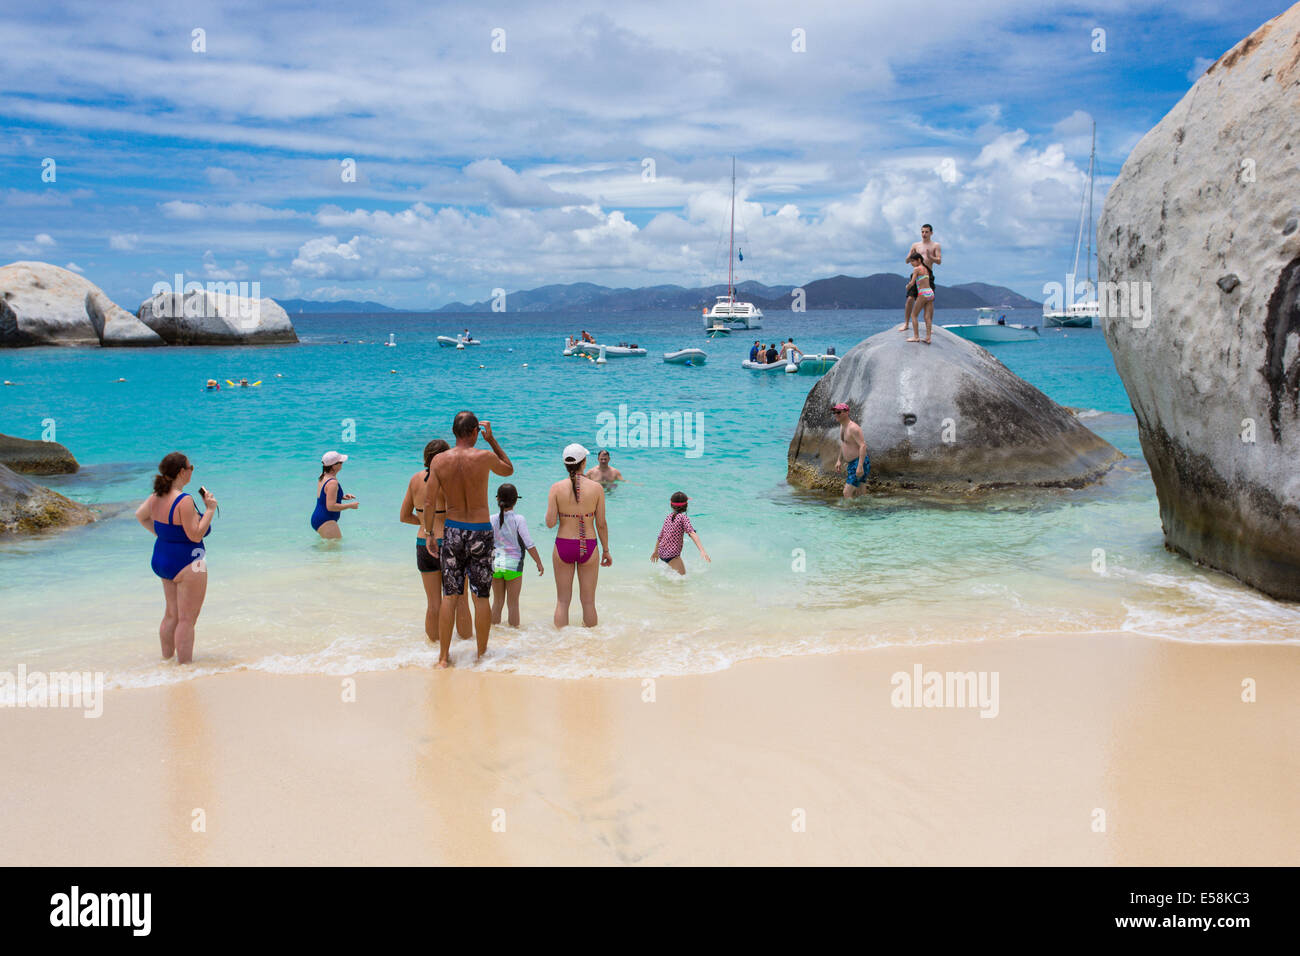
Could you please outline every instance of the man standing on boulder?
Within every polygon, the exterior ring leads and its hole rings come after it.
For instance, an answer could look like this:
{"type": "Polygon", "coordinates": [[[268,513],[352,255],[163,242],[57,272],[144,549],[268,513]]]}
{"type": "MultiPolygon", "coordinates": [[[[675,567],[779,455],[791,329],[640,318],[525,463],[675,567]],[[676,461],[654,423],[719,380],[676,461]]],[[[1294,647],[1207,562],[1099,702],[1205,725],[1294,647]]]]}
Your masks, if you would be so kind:
{"type": "Polygon", "coordinates": [[[839,427],[839,440],[840,450],[835,466],[836,471],[847,464],[845,482],[842,493],[844,498],[852,498],[869,473],[870,466],[865,439],[861,427],[849,418],[849,407],[845,402],[833,405],[832,414],[839,427]]]}
{"type": "MultiPolygon", "coordinates": [[[[936,289],[933,266],[942,263],[942,255],[939,243],[932,241],[933,227],[927,223],[921,227],[921,241],[912,244],[907,254],[907,261],[915,252],[920,254],[929,275],[929,283],[932,291],[936,289]]],[[[919,338],[918,291],[914,282],[910,278],[906,289],[905,312],[905,321],[898,331],[906,332],[915,319],[916,333],[919,338]]],[[[912,266],[909,260],[909,271],[912,266]]]]}
{"type": "Polygon", "coordinates": [[[437,544],[431,536],[425,544],[430,554],[437,556],[442,572],[442,599],[439,617],[439,669],[450,666],[449,651],[457,607],[464,594],[467,579],[474,598],[474,613],[478,658],[486,652],[491,624],[490,596],[493,572],[494,537],[488,504],[488,474],[493,473],[504,477],[513,474],[513,466],[493,435],[489,421],[480,422],[471,411],[462,411],[456,415],[453,423],[454,447],[431,460],[424,504],[424,510],[432,515],[439,494],[445,495],[446,511],[444,538],[437,544]],[[474,448],[480,431],[492,451],[474,448]]]}

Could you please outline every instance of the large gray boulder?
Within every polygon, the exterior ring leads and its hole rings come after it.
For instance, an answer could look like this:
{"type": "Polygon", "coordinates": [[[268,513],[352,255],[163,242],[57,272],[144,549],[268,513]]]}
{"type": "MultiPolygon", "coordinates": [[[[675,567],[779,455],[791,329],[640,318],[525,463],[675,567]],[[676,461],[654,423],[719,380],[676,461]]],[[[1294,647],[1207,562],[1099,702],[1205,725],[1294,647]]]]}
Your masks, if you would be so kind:
{"type": "Polygon", "coordinates": [[[839,428],[829,411],[834,403],[847,402],[851,418],[862,426],[871,464],[868,491],[888,491],[903,488],[948,493],[1004,487],[1080,487],[1100,479],[1123,454],[1078,422],[1074,415],[1005,367],[985,349],[936,326],[932,344],[908,343],[902,333],[890,330],[871,337],[849,350],[809,392],[788,453],[788,481],[798,487],[840,491],[844,483],[844,469],[835,470],[839,428]]]}
{"type": "Polygon", "coordinates": [[[31,534],[88,524],[96,519],[95,513],[90,509],[40,485],[0,464],[0,536],[31,534]]]}
{"type": "Polygon", "coordinates": [[[1170,113],[1137,144],[1109,193],[1099,227],[1099,276],[1109,283],[1150,283],[1151,316],[1121,314],[1104,317],[1103,328],[1137,417],[1141,443],[1155,483],[1167,547],[1278,597],[1300,601],[1300,139],[1300,4],[1261,26],[1212,65],[1170,113]]]}
{"type": "Polygon", "coordinates": [[[26,439],[0,434],[0,463],[20,473],[43,475],[76,473],[79,469],[79,464],[69,450],[60,443],[26,439]]]}
{"type": "Polygon", "coordinates": [[[146,346],[160,346],[166,344],[161,337],[131,313],[111,302],[102,291],[95,289],[86,295],[85,308],[103,346],[141,347],[146,346]]]}
{"type": "Polygon", "coordinates": [[[162,345],[162,339],[127,311],[117,306],[93,283],[74,272],[47,263],[21,261],[0,267],[0,346],[79,345],[162,345]]]}
{"type": "Polygon", "coordinates": [[[99,336],[86,311],[86,294],[98,288],[75,272],[41,262],[19,261],[0,267],[0,346],[28,346],[61,345],[96,346],[100,344],[99,336]]]}
{"type": "Polygon", "coordinates": [[[296,343],[298,338],[287,312],[272,299],[244,297],[223,292],[196,289],[185,293],[163,292],[146,299],[137,312],[138,318],[162,337],[169,344],[182,345],[266,344],[296,343]]]}

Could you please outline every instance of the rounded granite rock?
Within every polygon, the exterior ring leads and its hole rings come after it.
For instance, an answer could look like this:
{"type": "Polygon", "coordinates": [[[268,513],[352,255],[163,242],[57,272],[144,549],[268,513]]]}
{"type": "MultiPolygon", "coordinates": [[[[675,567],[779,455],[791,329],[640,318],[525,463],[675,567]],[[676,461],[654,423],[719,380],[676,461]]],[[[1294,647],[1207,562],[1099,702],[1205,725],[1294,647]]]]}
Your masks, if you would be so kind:
{"type": "Polygon", "coordinates": [[[88,524],[96,520],[96,513],[88,508],[34,482],[0,463],[0,536],[35,534],[88,524]]]}
{"type": "Polygon", "coordinates": [[[844,484],[845,469],[835,470],[839,429],[830,412],[833,404],[847,402],[851,419],[862,426],[871,463],[867,491],[918,490],[943,494],[1012,487],[1080,487],[1099,480],[1123,454],[1085,427],[1068,410],[1013,373],[985,349],[936,326],[931,345],[908,342],[900,331],[884,331],[854,346],[809,392],[788,451],[788,479],[794,486],[840,492],[844,484]]]}
{"type": "Polygon", "coordinates": [[[1295,226],[1300,203],[1300,11],[1298,4],[1266,23],[1211,65],[1185,96],[1135,147],[1108,195],[1098,230],[1099,277],[1112,288],[1149,289],[1149,316],[1106,310],[1102,326],[1136,415],[1142,447],[1156,487],[1167,547],[1196,561],[1231,574],[1271,596],[1300,601],[1300,235],[1295,226]]]}

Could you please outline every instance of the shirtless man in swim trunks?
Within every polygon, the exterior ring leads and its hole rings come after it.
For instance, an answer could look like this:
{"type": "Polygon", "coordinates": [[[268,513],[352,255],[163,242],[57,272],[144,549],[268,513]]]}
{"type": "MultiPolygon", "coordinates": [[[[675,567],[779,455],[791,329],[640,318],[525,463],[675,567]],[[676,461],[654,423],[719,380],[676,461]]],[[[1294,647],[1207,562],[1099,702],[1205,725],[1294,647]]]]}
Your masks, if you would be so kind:
{"type": "Polygon", "coordinates": [[[440,548],[430,536],[425,544],[432,555],[436,547],[442,574],[442,600],[438,622],[440,651],[437,668],[451,667],[449,652],[457,607],[464,595],[467,579],[474,598],[474,614],[478,657],[486,653],[491,623],[490,597],[493,569],[494,538],[488,504],[488,473],[505,477],[513,474],[513,466],[493,435],[489,421],[480,422],[472,412],[463,411],[456,415],[453,425],[454,448],[432,457],[424,504],[425,512],[432,515],[439,493],[445,497],[446,509],[444,534],[440,548]],[[480,431],[492,451],[475,448],[480,431]]]}
{"type": "MultiPolygon", "coordinates": [[[[908,259],[915,253],[920,253],[924,264],[929,274],[930,286],[932,293],[936,288],[933,270],[933,266],[942,263],[941,246],[932,240],[932,226],[927,223],[921,227],[921,241],[912,244],[908,251],[908,259]]],[[[918,291],[914,282],[909,279],[905,304],[905,321],[898,331],[906,332],[915,320],[916,333],[919,337],[918,291]]],[[[908,262],[910,272],[912,263],[908,262]]]]}
{"type": "Polygon", "coordinates": [[[839,436],[840,452],[837,458],[835,467],[837,471],[842,467],[846,467],[846,478],[842,493],[845,498],[854,498],[858,488],[865,482],[871,469],[865,439],[861,427],[849,418],[849,406],[845,403],[838,403],[832,407],[833,417],[840,427],[839,436]]]}
{"type": "Polygon", "coordinates": [[[610,467],[610,453],[606,450],[602,450],[598,455],[598,466],[587,471],[586,477],[601,484],[606,491],[611,490],[619,481],[625,481],[620,470],[610,467]]]}

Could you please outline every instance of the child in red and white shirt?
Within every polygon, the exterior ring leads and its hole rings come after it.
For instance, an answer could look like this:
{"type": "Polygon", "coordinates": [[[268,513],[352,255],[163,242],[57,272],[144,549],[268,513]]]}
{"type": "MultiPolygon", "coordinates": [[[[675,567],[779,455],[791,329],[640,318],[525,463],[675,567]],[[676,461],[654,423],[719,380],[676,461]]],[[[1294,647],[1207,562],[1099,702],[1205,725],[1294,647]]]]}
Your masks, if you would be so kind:
{"type": "Polygon", "coordinates": [[[656,542],[655,549],[651,556],[651,561],[661,560],[681,575],[685,575],[686,569],[681,557],[685,536],[689,536],[698,548],[703,559],[707,562],[711,561],[686,513],[689,499],[684,492],[675,492],[670,499],[672,511],[665,520],[656,542]]]}

